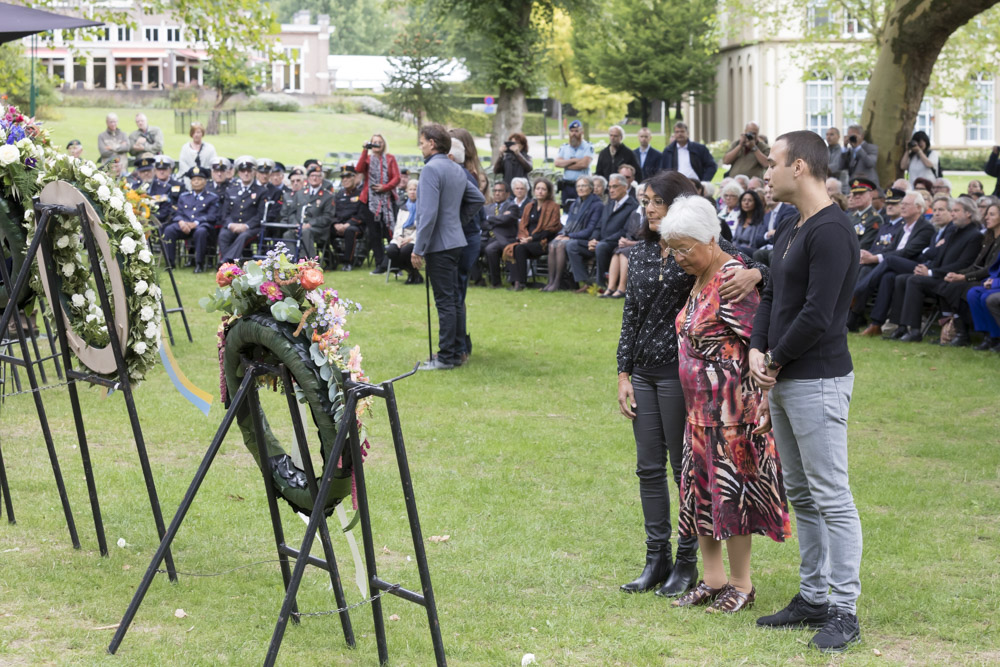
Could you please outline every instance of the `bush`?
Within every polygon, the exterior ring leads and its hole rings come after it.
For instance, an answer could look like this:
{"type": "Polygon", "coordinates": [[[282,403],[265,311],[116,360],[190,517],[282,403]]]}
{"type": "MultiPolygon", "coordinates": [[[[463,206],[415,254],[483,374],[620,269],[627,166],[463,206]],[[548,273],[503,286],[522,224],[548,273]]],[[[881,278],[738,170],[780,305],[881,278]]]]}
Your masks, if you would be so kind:
{"type": "Polygon", "coordinates": [[[332,97],[320,104],[319,108],[336,113],[343,114],[351,114],[363,112],[362,105],[357,98],[345,97],[332,97]]]}
{"type": "MultiPolygon", "coordinates": [[[[392,120],[399,120],[395,113],[384,103],[372,96],[359,96],[355,99],[359,105],[362,112],[368,114],[392,120]]],[[[404,118],[404,122],[413,122],[408,118],[404,118]]]]}
{"type": "Polygon", "coordinates": [[[244,110],[255,111],[292,112],[297,112],[301,110],[301,103],[295,98],[289,95],[281,93],[263,93],[256,96],[244,106],[244,110]]]}
{"type": "MultiPolygon", "coordinates": [[[[456,109],[451,111],[447,119],[447,124],[457,127],[463,127],[475,136],[486,136],[492,132],[493,120],[493,115],[482,112],[456,109]]],[[[525,113],[522,131],[527,136],[537,136],[543,134],[543,115],[539,113],[525,113]]]]}
{"type": "MultiPolygon", "coordinates": [[[[19,40],[10,44],[0,45],[0,95],[6,95],[8,104],[17,106],[26,116],[29,112],[30,100],[30,60],[23,55],[23,48],[19,40]]],[[[35,73],[35,87],[36,115],[46,118],[47,108],[61,104],[62,97],[55,88],[59,79],[49,78],[46,68],[36,62],[35,73]]]]}
{"type": "Polygon", "coordinates": [[[940,151],[940,156],[939,160],[941,169],[949,171],[983,171],[985,165],[989,157],[990,149],[986,148],[977,149],[955,150],[948,150],[940,151]]]}
{"type": "Polygon", "coordinates": [[[169,91],[168,99],[169,105],[164,108],[177,109],[193,109],[201,106],[199,92],[191,88],[174,88],[169,91]]]}

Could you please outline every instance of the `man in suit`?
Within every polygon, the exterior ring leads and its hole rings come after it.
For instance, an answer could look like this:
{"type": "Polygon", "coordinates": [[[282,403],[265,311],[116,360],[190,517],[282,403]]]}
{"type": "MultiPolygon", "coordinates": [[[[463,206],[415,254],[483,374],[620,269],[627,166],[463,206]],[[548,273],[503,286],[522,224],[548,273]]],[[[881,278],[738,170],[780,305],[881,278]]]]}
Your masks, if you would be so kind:
{"type": "Polygon", "coordinates": [[[852,181],[856,178],[865,178],[872,182],[877,189],[879,182],[876,168],[878,149],[876,145],[868,143],[864,140],[864,129],[861,125],[853,124],[847,129],[847,134],[844,138],[844,146],[841,156],[841,169],[847,170],[848,179],[852,181]]]}
{"type": "Polygon", "coordinates": [[[877,238],[882,221],[881,217],[872,206],[872,198],[877,186],[874,182],[866,178],[860,177],[851,179],[848,206],[849,218],[858,236],[861,249],[869,250],[877,238]]]}
{"type": "Polygon", "coordinates": [[[209,240],[214,233],[219,214],[220,198],[206,188],[208,174],[206,169],[194,166],[182,176],[190,181],[192,190],[180,194],[171,223],[167,225],[163,233],[165,255],[168,266],[174,266],[177,239],[194,238],[195,250],[194,273],[202,273],[205,269],[205,259],[209,240]]]}
{"type": "Polygon", "coordinates": [[[678,121],[674,126],[673,141],[666,147],[661,155],[660,169],[678,171],[689,178],[705,182],[711,182],[714,178],[717,169],[717,165],[709,150],[702,144],[689,140],[688,127],[684,122],[678,121]]]}
{"type": "Polygon", "coordinates": [[[263,212],[264,189],[256,180],[255,174],[257,164],[253,157],[245,155],[236,159],[237,178],[228,187],[223,198],[220,219],[222,226],[218,241],[219,254],[222,262],[239,260],[247,243],[258,236],[263,212]]]}
{"type": "Polygon", "coordinates": [[[323,169],[315,164],[308,167],[307,184],[289,198],[288,202],[281,207],[283,224],[296,227],[287,229],[283,237],[293,244],[298,240],[300,249],[299,258],[311,258],[316,256],[316,243],[322,244],[327,241],[334,214],[334,191],[324,186],[323,169]]]}
{"type": "MultiPolygon", "coordinates": [[[[922,197],[917,193],[912,191],[904,194],[898,203],[902,219],[901,224],[881,229],[882,234],[873,245],[871,251],[862,249],[860,253],[861,270],[855,288],[850,312],[847,323],[848,329],[856,331],[865,321],[864,313],[868,301],[880,285],[882,277],[889,269],[888,257],[898,256],[907,260],[915,260],[928,245],[934,234],[934,226],[922,216],[922,197]]],[[[881,321],[866,328],[863,334],[867,336],[881,336],[881,321]]],[[[889,199],[893,200],[901,193],[891,190],[889,199]]],[[[947,202],[941,200],[941,204],[947,212],[947,202]]]]}
{"type": "Polygon", "coordinates": [[[658,151],[650,146],[651,132],[647,127],[643,127],[639,131],[637,136],[639,141],[639,146],[633,150],[638,165],[638,169],[636,175],[637,182],[642,182],[659,171],[661,167],[661,159],[662,153],[658,151]]]}
{"type": "Polygon", "coordinates": [[[511,185],[515,191],[514,196],[510,197],[505,184],[501,179],[493,185],[493,202],[484,205],[483,238],[482,246],[489,272],[489,287],[498,289],[502,283],[501,258],[504,247],[517,240],[517,229],[527,201],[527,180],[519,177],[512,180],[511,185]]]}
{"type": "Polygon", "coordinates": [[[623,144],[624,132],[622,127],[615,125],[608,129],[609,145],[599,152],[595,174],[607,179],[613,174],[618,173],[619,168],[625,164],[629,164],[638,172],[639,166],[634,152],[623,144]]]}
{"type": "Polygon", "coordinates": [[[841,134],[838,128],[834,127],[830,127],[826,132],[826,138],[829,154],[829,169],[828,190],[830,186],[830,178],[839,181],[839,192],[847,195],[849,178],[846,171],[842,166],[841,134]]]}
{"type": "Polygon", "coordinates": [[[575,293],[584,293],[588,291],[590,283],[585,263],[588,259],[596,257],[598,286],[606,287],[605,275],[609,269],[612,255],[625,231],[625,227],[630,215],[635,209],[638,203],[631,195],[631,191],[624,176],[612,173],[608,186],[609,200],[604,206],[599,222],[587,238],[571,240],[567,246],[567,253],[573,276],[579,287],[575,293]]]}
{"type": "Polygon", "coordinates": [[[433,291],[439,320],[439,350],[436,357],[421,364],[421,370],[449,370],[463,363],[462,356],[466,338],[464,329],[465,315],[459,276],[459,265],[467,242],[461,221],[472,218],[485,202],[483,196],[467,177],[464,168],[448,158],[452,137],[444,126],[434,123],[421,127],[418,144],[426,162],[420,174],[417,202],[416,240],[411,259],[414,269],[419,270],[426,264],[427,277],[433,291]]]}

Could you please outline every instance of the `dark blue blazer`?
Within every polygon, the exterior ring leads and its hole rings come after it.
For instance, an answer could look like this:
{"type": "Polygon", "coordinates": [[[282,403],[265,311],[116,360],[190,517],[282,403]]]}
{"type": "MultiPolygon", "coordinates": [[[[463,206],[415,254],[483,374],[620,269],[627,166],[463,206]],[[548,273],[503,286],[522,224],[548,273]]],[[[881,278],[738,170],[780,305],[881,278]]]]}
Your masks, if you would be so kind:
{"type": "MultiPolygon", "coordinates": [[[[715,161],[707,147],[702,144],[690,140],[687,145],[690,155],[692,168],[698,174],[701,181],[712,182],[718,168],[715,161]]],[[[677,170],[677,146],[676,141],[672,141],[661,154],[660,170],[677,170]]]]}
{"type": "Polygon", "coordinates": [[[618,240],[625,234],[626,224],[632,212],[636,210],[638,202],[629,194],[616,212],[614,209],[616,202],[611,199],[604,205],[599,223],[595,228],[590,238],[604,243],[617,244],[618,240]]]}
{"type": "MultiPolygon", "coordinates": [[[[580,224],[579,228],[575,231],[568,234],[569,238],[574,239],[581,239],[585,241],[589,240],[596,229],[601,219],[603,210],[603,204],[599,197],[591,194],[582,208],[578,213],[580,224]]],[[[579,204],[575,201],[574,206],[579,204]]]]}
{"type": "Polygon", "coordinates": [[[636,163],[640,165],[639,173],[635,175],[638,182],[642,182],[659,171],[661,170],[662,157],[662,153],[650,146],[647,152],[645,165],[642,164],[640,148],[632,149],[635,155],[636,163]]]}

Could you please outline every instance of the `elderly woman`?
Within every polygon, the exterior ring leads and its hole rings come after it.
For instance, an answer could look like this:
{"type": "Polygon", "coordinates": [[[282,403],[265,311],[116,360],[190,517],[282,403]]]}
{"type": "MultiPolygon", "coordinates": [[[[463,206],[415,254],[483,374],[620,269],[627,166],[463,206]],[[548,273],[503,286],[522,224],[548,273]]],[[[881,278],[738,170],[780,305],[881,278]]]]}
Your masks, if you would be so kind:
{"type": "Polygon", "coordinates": [[[589,239],[600,220],[603,209],[601,201],[594,193],[593,179],[588,176],[580,176],[575,185],[578,198],[573,201],[567,218],[560,232],[548,245],[548,282],[540,291],[551,292],[559,290],[562,275],[566,268],[568,256],[566,246],[573,239],[589,239]]]}
{"type": "MultiPolygon", "coordinates": [[[[619,239],[618,244],[613,253],[608,272],[608,284],[607,288],[600,298],[624,298],[628,274],[628,257],[631,250],[639,241],[639,233],[643,220],[644,209],[640,206],[629,218],[626,224],[625,234],[619,239]]],[[[637,188],[637,195],[640,200],[644,197],[647,189],[645,184],[640,184],[637,188]]]]}
{"type": "Polygon", "coordinates": [[[517,242],[504,247],[503,255],[504,259],[514,263],[512,271],[513,291],[522,291],[525,287],[527,276],[527,260],[539,257],[546,253],[546,248],[562,227],[560,220],[560,210],[554,199],[554,185],[546,179],[537,179],[534,188],[534,199],[526,204],[518,227],[517,242]]]}
{"type": "MultiPolygon", "coordinates": [[[[203,141],[205,130],[204,126],[199,122],[195,121],[190,124],[189,131],[190,141],[185,143],[181,149],[178,162],[178,173],[185,174],[193,167],[197,166],[209,173],[212,161],[216,158],[216,151],[213,145],[203,141]]],[[[189,181],[185,179],[187,185],[189,181]]]]}
{"type": "Polygon", "coordinates": [[[720,210],[718,217],[723,220],[732,232],[736,225],[740,214],[740,199],[744,192],[744,188],[740,185],[738,181],[734,180],[721,189],[721,196],[723,204],[720,210]]]}
{"type": "Polygon", "coordinates": [[[501,145],[492,167],[494,174],[502,175],[504,183],[511,189],[513,178],[526,178],[532,169],[532,160],[528,152],[528,141],[523,133],[515,132],[510,135],[507,141],[501,145]]]}
{"type": "Polygon", "coordinates": [[[753,190],[748,190],[740,196],[740,210],[733,237],[733,242],[741,252],[751,256],[766,243],[767,226],[763,223],[765,211],[765,205],[759,194],[753,190]]]}
{"type": "Polygon", "coordinates": [[[370,273],[375,274],[385,273],[386,268],[382,242],[393,228],[395,222],[396,190],[401,178],[396,158],[387,152],[385,139],[379,134],[373,134],[368,143],[363,145],[363,150],[355,166],[357,173],[363,176],[364,181],[359,200],[368,211],[365,232],[369,245],[373,250],[375,269],[370,273]]]}
{"type": "MultiPolygon", "coordinates": [[[[661,222],[677,197],[696,194],[691,181],[676,171],[663,171],[648,179],[646,196],[640,202],[645,208],[645,218],[640,231],[641,240],[629,253],[629,271],[618,351],[618,400],[620,412],[631,421],[636,444],[637,474],[646,536],[646,564],[638,578],[620,587],[626,593],[646,592],[660,587],[656,594],[663,596],[677,596],[694,587],[697,581],[697,537],[693,534],[679,537],[675,565],[670,546],[671,526],[669,492],[666,467],[668,458],[675,483],[680,485],[682,452],[686,418],[685,403],[679,375],[678,344],[674,323],[695,281],[671,256],[659,233],[661,222]]],[[[751,269],[724,269],[730,279],[718,289],[722,299],[738,303],[766,279],[767,268],[746,258],[741,258],[751,269]]],[[[739,252],[725,240],[718,245],[725,252],[735,255],[739,252]]]]}
{"type": "Polygon", "coordinates": [[[603,176],[595,175],[592,176],[593,188],[593,194],[601,200],[602,204],[607,202],[607,196],[608,180],[603,176]]]}
{"type": "Polygon", "coordinates": [[[707,605],[710,612],[736,613],[754,604],[755,590],[750,577],[751,535],[757,532],[780,542],[791,531],[780,467],[767,416],[766,398],[750,378],[748,344],[760,295],[752,291],[738,302],[724,300],[719,293],[726,280],[725,269],[745,268],[743,264],[719,246],[720,232],[713,207],[700,196],[677,198],[659,229],[668,251],[684,272],[697,278],[684,307],[675,317],[680,375],[687,412],[681,482],[679,536],[697,538],[703,555],[704,577],[698,586],[671,603],[675,607],[707,605]],[[721,542],[726,541],[731,576],[726,577],[721,542]],[[764,418],[756,429],[758,407],[764,418]]]}
{"type": "Polygon", "coordinates": [[[412,265],[411,258],[416,238],[416,206],[418,179],[413,179],[407,182],[406,193],[407,200],[400,207],[393,232],[393,237],[385,247],[385,251],[389,264],[394,268],[404,269],[408,271],[408,277],[405,284],[419,284],[423,282],[421,275],[412,265]]]}

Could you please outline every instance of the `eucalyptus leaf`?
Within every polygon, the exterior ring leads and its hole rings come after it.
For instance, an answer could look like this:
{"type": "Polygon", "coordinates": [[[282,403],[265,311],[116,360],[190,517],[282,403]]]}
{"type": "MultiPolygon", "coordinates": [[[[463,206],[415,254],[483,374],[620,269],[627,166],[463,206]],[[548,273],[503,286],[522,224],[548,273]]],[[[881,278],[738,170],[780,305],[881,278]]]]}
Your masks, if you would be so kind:
{"type": "Polygon", "coordinates": [[[309,349],[312,361],[318,366],[326,365],[326,358],[324,353],[319,349],[319,344],[314,342],[311,345],[309,349]]]}
{"type": "Polygon", "coordinates": [[[288,321],[288,306],[282,301],[272,303],[270,310],[274,318],[279,321],[288,321]]]}
{"type": "Polygon", "coordinates": [[[286,321],[294,323],[298,323],[302,318],[302,313],[297,305],[295,306],[290,306],[287,308],[286,321]]]}
{"type": "Polygon", "coordinates": [[[320,375],[323,381],[328,382],[332,376],[332,371],[329,365],[323,365],[319,367],[320,375]]]}
{"type": "Polygon", "coordinates": [[[199,298],[199,304],[202,308],[208,312],[214,312],[216,309],[217,300],[209,296],[199,298]]]}

